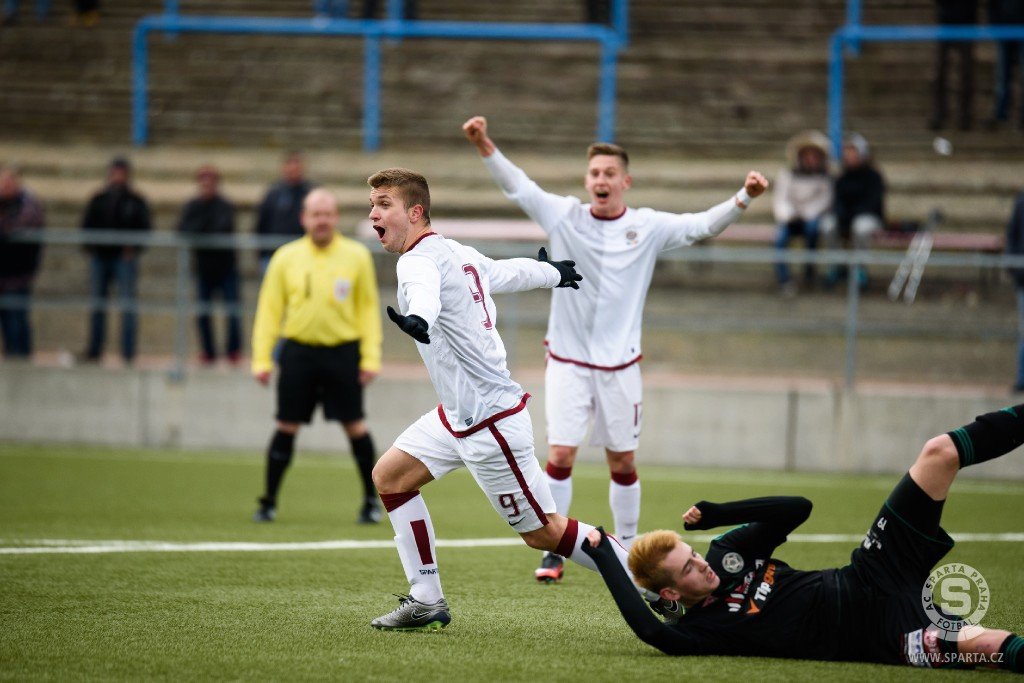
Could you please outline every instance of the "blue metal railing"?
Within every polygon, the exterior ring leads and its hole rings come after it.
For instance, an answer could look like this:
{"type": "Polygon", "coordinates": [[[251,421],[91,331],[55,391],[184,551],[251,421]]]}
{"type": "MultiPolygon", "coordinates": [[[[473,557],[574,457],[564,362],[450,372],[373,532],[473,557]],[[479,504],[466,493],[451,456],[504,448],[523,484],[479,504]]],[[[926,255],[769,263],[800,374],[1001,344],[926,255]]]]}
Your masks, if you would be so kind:
{"type": "MultiPolygon", "coordinates": [[[[265,34],[308,36],[354,36],[364,38],[363,116],[362,127],[363,147],[365,151],[377,151],[380,145],[381,97],[381,39],[434,38],[462,40],[587,41],[601,45],[597,113],[597,139],[613,142],[615,137],[616,89],[618,53],[627,45],[628,0],[612,0],[613,26],[590,24],[432,21],[340,19],[328,18],[280,18],[191,16],[178,14],[177,0],[165,0],[165,14],[144,17],[136,25],[133,37],[132,132],[134,145],[145,145],[148,139],[148,95],[149,81],[148,37],[153,31],[173,35],[180,33],[265,34]]],[[[389,12],[395,10],[389,3],[389,12]]]]}
{"type": "MultiPolygon", "coordinates": [[[[835,155],[840,156],[844,125],[845,50],[858,46],[861,42],[923,42],[946,41],[1024,41],[1024,25],[976,26],[922,26],[918,25],[896,26],[892,25],[866,26],[858,24],[840,27],[832,36],[830,44],[828,99],[828,130],[835,155]]],[[[859,5],[859,0],[850,0],[850,2],[859,5]]],[[[859,23],[859,7],[856,18],[859,23]]]]}

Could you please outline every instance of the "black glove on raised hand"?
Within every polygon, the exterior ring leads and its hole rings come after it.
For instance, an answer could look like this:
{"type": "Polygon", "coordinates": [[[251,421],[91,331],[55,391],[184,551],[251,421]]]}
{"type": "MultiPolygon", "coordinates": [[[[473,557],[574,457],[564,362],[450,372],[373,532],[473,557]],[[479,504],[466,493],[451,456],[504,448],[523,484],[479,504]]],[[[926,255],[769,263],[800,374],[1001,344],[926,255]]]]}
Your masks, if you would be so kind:
{"type": "Polygon", "coordinates": [[[576,262],[571,260],[557,261],[549,261],[546,249],[542,247],[539,251],[538,256],[538,261],[552,265],[558,270],[561,279],[559,284],[555,287],[561,288],[568,287],[579,290],[579,286],[577,282],[582,281],[583,277],[575,269],[576,262]]]}
{"type": "Polygon", "coordinates": [[[415,315],[405,316],[398,314],[391,306],[387,306],[387,311],[389,318],[404,332],[420,343],[427,344],[431,343],[428,334],[428,325],[426,321],[420,317],[415,315]]]}

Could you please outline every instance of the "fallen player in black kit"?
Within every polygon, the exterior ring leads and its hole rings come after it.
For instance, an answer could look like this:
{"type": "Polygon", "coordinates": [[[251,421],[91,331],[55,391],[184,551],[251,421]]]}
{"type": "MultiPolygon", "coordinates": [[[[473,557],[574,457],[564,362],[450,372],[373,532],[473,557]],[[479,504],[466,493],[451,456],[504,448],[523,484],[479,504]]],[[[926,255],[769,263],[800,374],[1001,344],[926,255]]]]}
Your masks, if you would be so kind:
{"type": "Polygon", "coordinates": [[[846,567],[801,572],[772,556],[775,550],[810,514],[811,502],[799,497],[759,498],[720,504],[700,501],[683,515],[687,531],[745,524],[713,540],[704,559],[672,531],[653,531],[634,542],[628,562],[636,583],[686,607],[680,619],[663,623],[649,610],[616,558],[602,529],[593,529],[582,549],[594,559],[625,620],[641,640],[669,655],[728,655],[874,662],[934,667],[989,665],[1020,673],[1024,670],[1024,638],[1006,631],[950,621],[923,604],[922,591],[934,566],[954,545],[952,538],[939,526],[943,504],[959,468],[996,458],[1018,447],[1024,440],[1024,404],[980,416],[973,423],[928,441],[910,470],[894,488],[846,567]]]}

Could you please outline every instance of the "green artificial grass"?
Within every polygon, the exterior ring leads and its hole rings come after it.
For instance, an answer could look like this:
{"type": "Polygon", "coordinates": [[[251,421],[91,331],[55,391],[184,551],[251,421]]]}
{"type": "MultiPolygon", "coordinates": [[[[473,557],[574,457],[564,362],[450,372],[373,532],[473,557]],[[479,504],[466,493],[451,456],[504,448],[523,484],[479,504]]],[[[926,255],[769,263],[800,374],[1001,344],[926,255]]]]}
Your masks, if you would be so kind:
{"type": "MultiPolygon", "coordinates": [[[[382,633],[369,628],[369,620],[391,609],[407,586],[394,548],[303,550],[0,554],[0,680],[436,680],[473,681],[536,680],[639,681],[696,677],[700,680],[892,680],[981,675],[858,664],[713,657],[669,658],[640,643],[624,624],[598,577],[571,563],[560,586],[537,586],[531,577],[540,555],[524,546],[437,549],[442,579],[452,610],[453,624],[439,633],[382,633]]],[[[0,445],[0,548],[114,541],[286,543],[345,539],[390,541],[391,525],[361,526],[354,523],[361,495],[349,457],[299,453],[283,487],[277,523],[260,525],[250,521],[262,478],[262,455],[246,454],[0,445]]],[[[641,529],[679,528],[679,515],[691,502],[787,493],[805,495],[816,503],[813,515],[798,533],[863,534],[898,476],[850,476],[642,467],[643,505],[641,529]]],[[[984,625],[1024,632],[1024,542],[960,542],[948,557],[982,570],[993,593],[984,625]]],[[[963,481],[953,486],[943,525],[953,533],[1024,532],[1024,483],[963,481]]],[[[439,539],[515,538],[466,473],[458,472],[423,489],[439,539]]],[[[576,468],[573,516],[610,526],[606,469],[582,464],[576,468]]],[[[798,568],[844,565],[856,541],[823,543],[790,542],[775,554],[798,568]]]]}

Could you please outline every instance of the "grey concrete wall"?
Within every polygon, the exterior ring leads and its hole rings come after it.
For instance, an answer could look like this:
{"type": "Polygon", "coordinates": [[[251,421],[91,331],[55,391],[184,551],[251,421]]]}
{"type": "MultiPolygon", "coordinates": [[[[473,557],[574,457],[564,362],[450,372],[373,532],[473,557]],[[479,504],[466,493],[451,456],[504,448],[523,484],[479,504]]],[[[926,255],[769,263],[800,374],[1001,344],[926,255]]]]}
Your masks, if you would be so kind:
{"type": "MultiPolygon", "coordinates": [[[[863,388],[846,393],[825,382],[742,384],[662,378],[646,386],[640,456],[643,462],[695,466],[811,471],[896,472],[906,469],[926,439],[969,421],[974,415],[1008,405],[1007,397],[960,389],[863,388]]],[[[195,371],[177,383],[161,372],[84,368],[58,369],[4,363],[0,370],[0,440],[182,448],[250,449],[262,452],[273,428],[274,390],[260,387],[244,371],[195,371]]],[[[422,368],[390,370],[368,389],[367,412],[377,444],[384,449],[409,423],[435,406],[438,400],[422,368]]],[[[300,435],[301,448],[347,451],[347,441],[338,426],[318,419],[300,435]]],[[[1024,479],[1024,452],[966,471],[968,476],[1024,479]]],[[[534,396],[531,407],[538,445],[545,442],[542,378],[536,373],[524,373],[524,385],[534,396]]],[[[580,457],[594,462],[604,459],[597,449],[585,448],[580,457]]]]}

